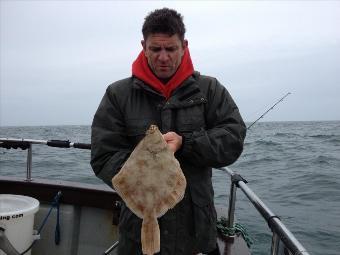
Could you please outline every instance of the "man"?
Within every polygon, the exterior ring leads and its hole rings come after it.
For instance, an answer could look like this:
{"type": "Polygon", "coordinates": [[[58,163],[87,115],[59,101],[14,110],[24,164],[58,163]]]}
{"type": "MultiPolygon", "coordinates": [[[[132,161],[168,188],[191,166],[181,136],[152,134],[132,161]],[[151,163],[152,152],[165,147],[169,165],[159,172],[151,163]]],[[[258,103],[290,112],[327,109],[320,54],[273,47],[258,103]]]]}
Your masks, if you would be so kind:
{"type": "MultiPolygon", "coordinates": [[[[96,175],[112,187],[111,180],[118,172],[137,144],[144,136],[146,131],[151,124],[156,124],[164,135],[163,136],[179,161],[187,181],[187,186],[184,199],[159,219],[161,238],[161,255],[189,255],[201,252],[208,253],[216,249],[216,213],[213,202],[212,167],[222,167],[233,163],[241,154],[246,131],[245,125],[234,102],[226,89],[214,78],[201,75],[194,70],[188,48],[188,42],[184,39],[185,29],[182,16],[174,10],[163,8],[152,12],[146,17],[142,28],[143,36],[142,45],[143,49],[132,66],[132,76],[114,83],[108,87],[93,120],[92,127],[92,145],[91,164],[96,175]]],[[[122,205],[119,227],[120,232],[118,254],[142,254],[140,240],[141,220],[124,205],[122,205]]]]}

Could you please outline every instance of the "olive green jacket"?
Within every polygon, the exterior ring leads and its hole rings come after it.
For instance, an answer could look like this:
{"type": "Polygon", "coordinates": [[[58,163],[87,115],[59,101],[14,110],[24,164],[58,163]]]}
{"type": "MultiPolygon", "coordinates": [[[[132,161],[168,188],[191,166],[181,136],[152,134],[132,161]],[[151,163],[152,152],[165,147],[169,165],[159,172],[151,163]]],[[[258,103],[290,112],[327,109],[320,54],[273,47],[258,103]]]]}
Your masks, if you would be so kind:
{"type": "MultiPolygon", "coordinates": [[[[186,80],[174,91],[168,100],[138,79],[133,77],[115,82],[108,87],[95,115],[92,123],[91,148],[91,165],[96,175],[112,187],[111,179],[118,172],[137,144],[144,136],[146,131],[151,124],[156,124],[163,133],[174,131],[183,137],[183,143],[181,149],[175,154],[187,179],[187,187],[185,197],[174,209],[170,210],[159,220],[161,231],[161,254],[191,254],[193,249],[200,252],[205,252],[213,250],[216,244],[216,213],[213,202],[214,195],[211,178],[212,174],[212,169],[232,164],[241,154],[246,133],[246,128],[236,105],[225,87],[214,78],[195,73],[186,80]]],[[[124,205],[122,209],[119,228],[131,239],[140,242],[141,221],[124,205]]]]}

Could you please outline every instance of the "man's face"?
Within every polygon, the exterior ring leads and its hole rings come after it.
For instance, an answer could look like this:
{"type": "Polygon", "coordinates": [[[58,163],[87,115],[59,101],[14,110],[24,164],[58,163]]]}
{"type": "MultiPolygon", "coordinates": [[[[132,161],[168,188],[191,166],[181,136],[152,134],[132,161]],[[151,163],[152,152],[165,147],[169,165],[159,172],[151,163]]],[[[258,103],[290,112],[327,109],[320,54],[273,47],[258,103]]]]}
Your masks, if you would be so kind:
{"type": "Polygon", "coordinates": [[[157,77],[161,79],[168,79],[174,74],[181,63],[182,58],[184,51],[187,46],[187,40],[182,41],[177,34],[170,36],[166,34],[157,33],[149,35],[145,41],[143,39],[142,43],[143,49],[149,65],[152,70],[157,77]]]}

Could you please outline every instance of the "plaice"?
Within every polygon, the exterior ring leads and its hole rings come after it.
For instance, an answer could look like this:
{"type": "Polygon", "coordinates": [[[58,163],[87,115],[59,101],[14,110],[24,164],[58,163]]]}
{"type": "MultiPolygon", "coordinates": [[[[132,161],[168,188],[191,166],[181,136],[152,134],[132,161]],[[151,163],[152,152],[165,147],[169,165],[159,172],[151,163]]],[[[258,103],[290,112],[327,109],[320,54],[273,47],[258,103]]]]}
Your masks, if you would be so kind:
{"type": "Polygon", "coordinates": [[[184,196],[186,185],[186,180],[179,163],[165,141],[157,126],[151,125],[147,131],[146,135],[136,147],[119,172],[112,180],[113,187],[122,198],[130,210],[143,220],[141,232],[141,237],[142,249],[144,254],[151,255],[160,251],[160,232],[157,219],[163,215],[170,209],[174,207],[184,196]]]}

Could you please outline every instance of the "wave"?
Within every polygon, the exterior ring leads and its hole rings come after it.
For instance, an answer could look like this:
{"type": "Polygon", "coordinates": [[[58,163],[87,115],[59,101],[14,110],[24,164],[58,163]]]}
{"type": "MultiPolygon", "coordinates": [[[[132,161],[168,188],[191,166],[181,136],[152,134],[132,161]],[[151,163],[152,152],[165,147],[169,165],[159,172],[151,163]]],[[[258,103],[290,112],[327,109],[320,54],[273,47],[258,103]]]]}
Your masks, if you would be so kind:
{"type": "Polygon", "coordinates": [[[339,164],[339,159],[335,158],[331,156],[324,155],[320,155],[316,157],[311,161],[312,164],[321,165],[333,165],[331,164],[338,162],[339,164]]]}
{"type": "Polygon", "coordinates": [[[307,135],[306,137],[314,138],[319,139],[340,139],[340,136],[339,135],[331,134],[318,134],[316,135],[307,135]]]}
{"type": "Polygon", "coordinates": [[[296,133],[289,133],[277,132],[279,133],[275,133],[274,136],[280,138],[293,138],[300,137],[302,136],[296,133]]]}
{"type": "Polygon", "coordinates": [[[340,137],[336,137],[336,138],[331,139],[327,141],[329,144],[337,146],[340,146],[340,137]]]}
{"type": "Polygon", "coordinates": [[[272,141],[272,140],[267,141],[265,140],[259,140],[255,141],[256,146],[257,145],[272,146],[279,146],[280,144],[280,143],[272,141]]]}

